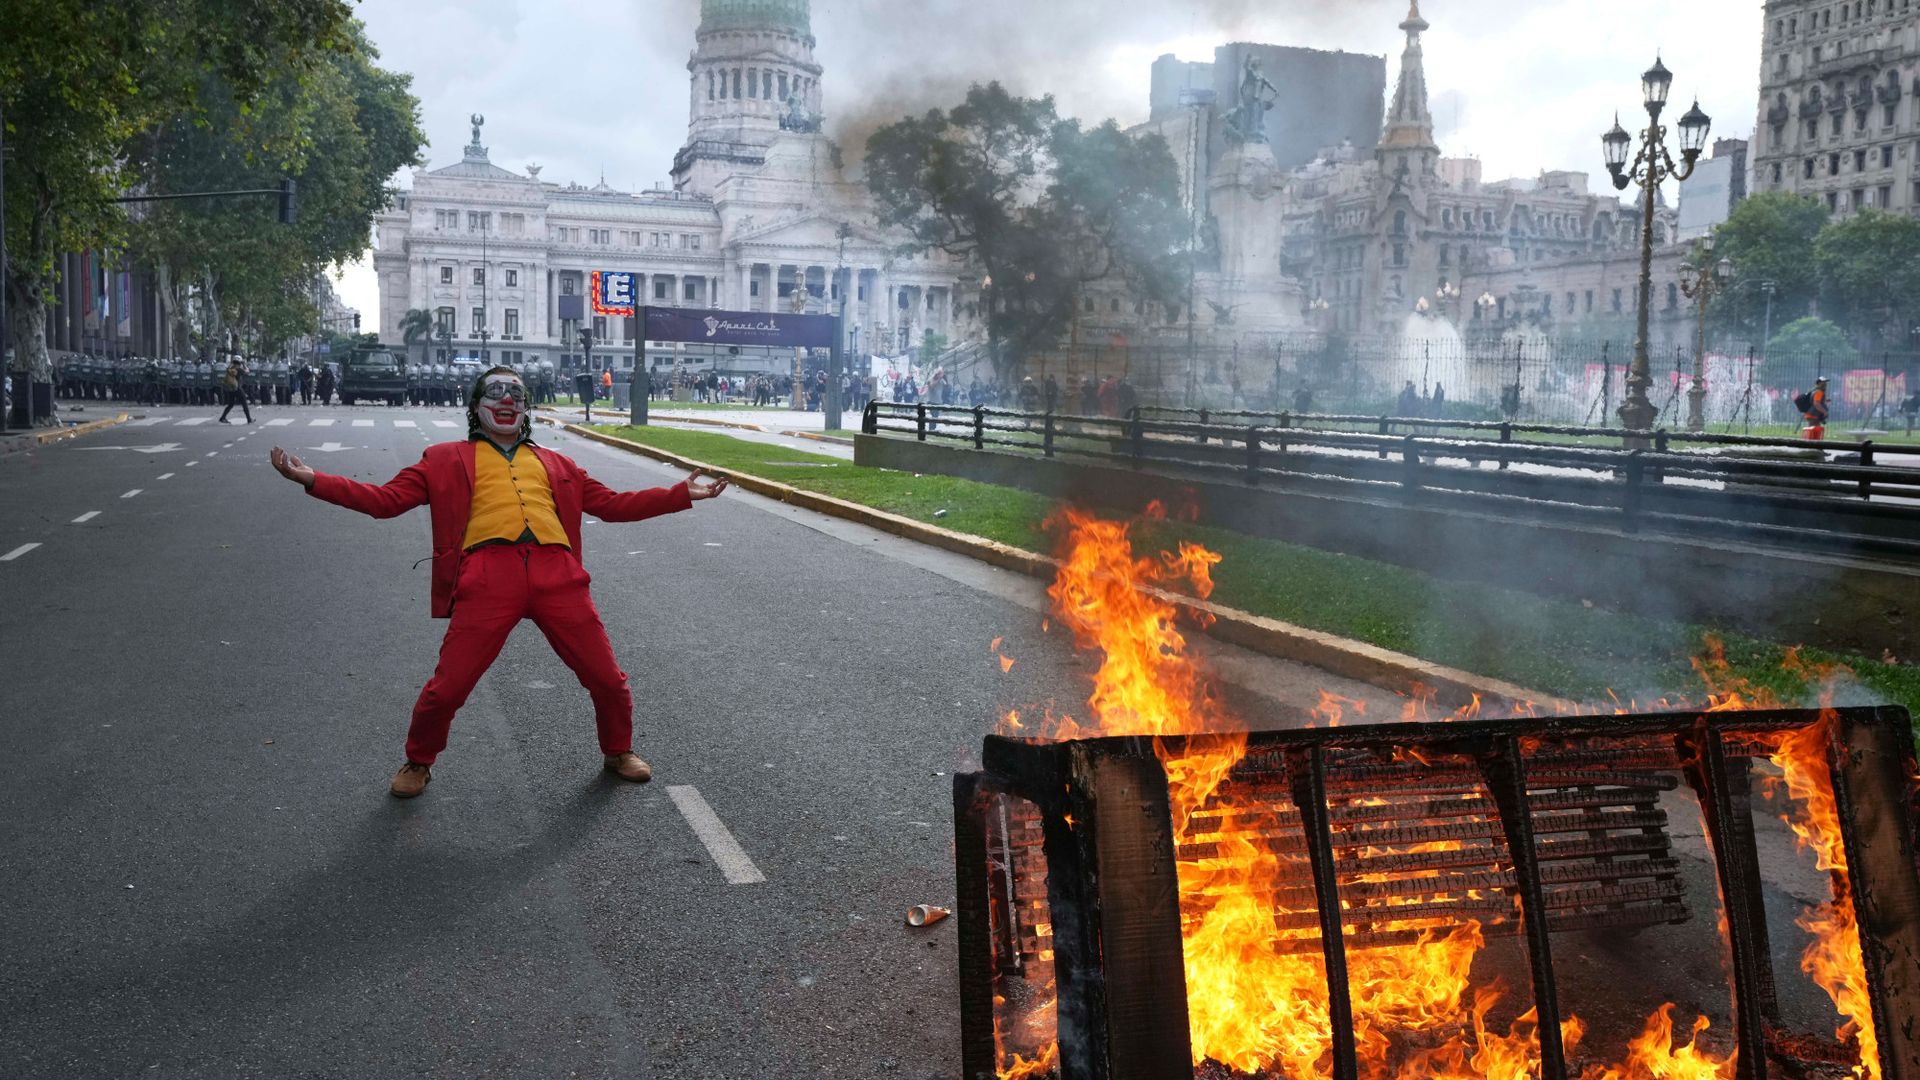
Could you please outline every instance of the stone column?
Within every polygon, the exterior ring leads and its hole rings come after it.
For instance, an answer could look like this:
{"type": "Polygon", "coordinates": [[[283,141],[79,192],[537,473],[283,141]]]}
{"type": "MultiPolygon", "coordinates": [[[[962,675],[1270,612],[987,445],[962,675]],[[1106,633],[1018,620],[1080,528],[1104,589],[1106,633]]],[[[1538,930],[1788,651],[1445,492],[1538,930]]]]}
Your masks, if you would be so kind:
{"type": "Polygon", "coordinates": [[[734,310],[749,311],[753,310],[751,288],[753,269],[753,264],[749,262],[742,262],[739,268],[740,274],[740,289],[734,306],[734,310]]]}

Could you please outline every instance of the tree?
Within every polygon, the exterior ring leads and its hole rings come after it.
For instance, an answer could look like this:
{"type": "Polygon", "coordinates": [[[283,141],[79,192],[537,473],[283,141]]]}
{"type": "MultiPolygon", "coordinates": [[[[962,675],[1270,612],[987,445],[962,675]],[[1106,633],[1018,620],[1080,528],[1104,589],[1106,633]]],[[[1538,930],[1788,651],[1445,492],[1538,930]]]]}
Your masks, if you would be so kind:
{"type": "Polygon", "coordinates": [[[1737,327],[1740,334],[1755,340],[1762,334],[1768,300],[1759,283],[1770,280],[1775,286],[1772,309],[1774,327],[1807,313],[1819,294],[1819,279],[1814,260],[1814,244],[1828,218],[1825,207],[1811,198],[1784,192],[1764,192],[1751,195],[1735,206],[1727,221],[1715,228],[1716,256],[1731,259],[1737,277],[1733,286],[1716,296],[1709,311],[1718,326],[1737,327]]]}
{"type": "Polygon", "coordinates": [[[85,0],[8,0],[0,44],[0,103],[10,161],[5,173],[5,218],[8,264],[4,269],[15,368],[29,370],[38,381],[52,377],[45,345],[46,307],[58,253],[111,246],[121,238],[126,220],[124,208],[111,202],[137,181],[132,145],[142,133],[170,118],[202,116],[201,88],[209,71],[226,80],[238,102],[251,102],[276,73],[305,70],[334,40],[351,13],[344,0],[143,0],[137,3],[103,4],[85,0]]]}
{"type": "Polygon", "coordinates": [[[434,318],[430,311],[420,308],[413,308],[406,311],[400,320],[399,325],[403,342],[409,349],[417,343],[422,345],[422,362],[425,360],[425,342],[431,337],[434,327],[434,318]]]}
{"type": "Polygon", "coordinates": [[[1920,220],[1867,208],[1847,219],[1827,224],[1814,243],[1814,256],[1824,308],[1840,317],[1857,337],[1904,338],[1907,327],[1920,315],[1920,220]]]}
{"type": "Polygon", "coordinates": [[[1026,353],[1055,345],[1068,332],[1082,289],[1091,281],[1117,277],[1156,302],[1172,295],[1187,232],[1176,167],[1163,139],[1131,139],[1110,121],[1086,132],[1077,121],[1058,118],[1052,97],[1019,98],[992,82],[971,87],[964,101],[947,112],[936,110],[883,127],[868,142],[867,178],[885,226],[908,232],[915,250],[935,249],[967,259],[982,271],[982,299],[993,361],[1000,377],[1012,379],[1026,353]]]}
{"type": "Polygon", "coordinates": [[[1829,371],[1855,366],[1859,355],[1840,326],[1830,321],[1814,317],[1802,317],[1780,328],[1769,342],[1759,376],[1770,384],[1785,384],[1794,382],[1816,367],[1829,371]]]}
{"type": "Polygon", "coordinates": [[[291,226],[278,221],[270,200],[247,204],[193,200],[155,205],[131,231],[140,254],[174,281],[192,284],[208,340],[218,341],[220,324],[238,325],[270,351],[289,338],[311,332],[317,315],[309,286],[327,265],[356,256],[364,249],[372,215],[388,204],[387,182],[395,170],[419,160],[418,103],[408,91],[409,77],[380,70],[371,62],[378,55],[356,20],[342,32],[339,46],[308,71],[274,76],[251,103],[240,101],[227,81],[210,74],[202,84],[203,118],[162,123],[138,140],[139,166],[148,186],[159,191],[273,187],[284,174],[299,184],[300,212],[291,226]]]}

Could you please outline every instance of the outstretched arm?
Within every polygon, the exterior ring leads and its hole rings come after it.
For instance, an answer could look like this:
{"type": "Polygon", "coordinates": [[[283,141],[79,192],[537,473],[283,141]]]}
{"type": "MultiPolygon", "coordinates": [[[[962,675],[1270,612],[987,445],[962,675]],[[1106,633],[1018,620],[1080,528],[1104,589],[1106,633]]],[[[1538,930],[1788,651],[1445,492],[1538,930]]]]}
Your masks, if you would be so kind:
{"type": "Polygon", "coordinates": [[[278,446],[270,452],[270,462],[283,476],[302,485],[315,497],[378,518],[392,518],[428,502],[428,489],[424,461],[409,466],[384,485],[370,485],[335,475],[317,472],[278,446]]]}
{"type": "Polygon", "coordinates": [[[724,491],[730,482],[724,478],[701,482],[704,473],[696,472],[686,481],[669,488],[660,488],[629,492],[614,492],[581,470],[582,494],[582,509],[608,522],[630,522],[689,509],[693,501],[712,498],[724,491]]]}

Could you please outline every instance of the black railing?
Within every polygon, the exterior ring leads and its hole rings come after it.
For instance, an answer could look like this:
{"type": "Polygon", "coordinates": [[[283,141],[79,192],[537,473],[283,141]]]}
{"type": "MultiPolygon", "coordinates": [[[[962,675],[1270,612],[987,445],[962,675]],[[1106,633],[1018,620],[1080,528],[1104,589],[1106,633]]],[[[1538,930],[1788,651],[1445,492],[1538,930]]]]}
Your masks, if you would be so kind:
{"type": "Polygon", "coordinates": [[[1885,463],[1889,448],[1866,443],[1844,448],[1802,440],[1656,432],[1631,433],[1616,446],[1526,441],[1519,434],[1592,434],[1591,429],[1505,424],[1477,425],[1398,417],[1363,418],[1373,429],[1361,432],[1300,424],[1337,419],[1323,415],[1208,413],[1206,421],[1158,418],[1139,408],[1122,418],[1031,413],[991,408],[872,402],[863,415],[863,432],[970,448],[1113,463],[1171,473],[1228,478],[1310,492],[1367,497],[1396,495],[1404,501],[1542,520],[1600,525],[1630,532],[1651,529],[1795,548],[1920,559],[1920,467],[1885,463]],[[1814,448],[1857,450],[1858,462],[1830,460],[1814,448]],[[1420,433],[1443,425],[1460,433],[1442,437],[1420,433]]]}

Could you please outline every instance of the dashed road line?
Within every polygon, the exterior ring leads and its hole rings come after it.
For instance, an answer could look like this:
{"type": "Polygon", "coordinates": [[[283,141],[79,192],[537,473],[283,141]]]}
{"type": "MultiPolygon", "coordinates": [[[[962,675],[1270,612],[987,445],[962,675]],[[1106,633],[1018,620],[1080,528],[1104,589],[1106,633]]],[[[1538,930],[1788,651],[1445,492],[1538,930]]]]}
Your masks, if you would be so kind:
{"type": "Polygon", "coordinates": [[[155,479],[163,481],[171,478],[176,474],[172,472],[168,472],[160,475],[155,479]]]}
{"type": "Polygon", "coordinates": [[[176,426],[194,426],[204,424],[209,422],[214,418],[202,416],[203,417],[195,417],[179,421],[176,426]]]}
{"type": "Polygon", "coordinates": [[[99,515],[101,511],[96,510],[89,511],[73,519],[70,523],[77,524],[84,523],[99,515]]]}
{"type": "Polygon", "coordinates": [[[218,455],[219,451],[210,451],[205,454],[204,457],[210,457],[218,455]]]}
{"type": "Polygon", "coordinates": [[[125,499],[134,497],[143,492],[143,489],[135,488],[123,494],[120,498],[125,499]]]}
{"type": "Polygon", "coordinates": [[[309,421],[309,426],[318,427],[332,426],[335,422],[334,418],[317,418],[309,421]]]}
{"type": "Polygon", "coordinates": [[[200,462],[196,460],[191,460],[186,463],[186,467],[192,467],[197,466],[200,462]]]}
{"type": "Polygon", "coordinates": [[[767,880],[693,785],[668,786],[668,794],[720,869],[729,884],[738,885],[762,883],[767,880]]]}
{"type": "Polygon", "coordinates": [[[31,542],[22,545],[0,556],[0,562],[12,561],[36,548],[43,545],[39,542],[31,542]]]}

